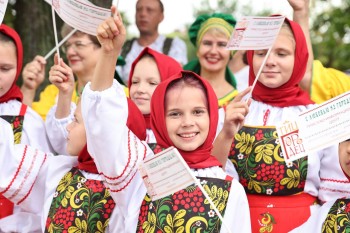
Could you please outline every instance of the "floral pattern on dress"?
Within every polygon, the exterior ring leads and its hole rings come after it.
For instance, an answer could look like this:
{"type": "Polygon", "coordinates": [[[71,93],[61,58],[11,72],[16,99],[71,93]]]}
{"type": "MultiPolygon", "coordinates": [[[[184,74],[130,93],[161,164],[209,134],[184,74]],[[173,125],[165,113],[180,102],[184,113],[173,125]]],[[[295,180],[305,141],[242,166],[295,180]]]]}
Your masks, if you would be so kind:
{"type": "Polygon", "coordinates": [[[148,145],[153,152],[155,154],[156,154],[164,150],[165,149],[161,147],[156,143],[148,143],[148,145]]]}
{"type": "Polygon", "coordinates": [[[264,213],[262,214],[261,215],[261,219],[258,220],[260,226],[259,233],[269,233],[273,231],[273,225],[277,224],[272,214],[268,213],[264,213]]]}
{"type": "MultiPolygon", "coordinates": [[[[187,232],[201,232],[205,233],[212,232],[220,232],[221,223],[217,215],[199,188],[193,184],[184,189],[173,194],[155,201],[152,201],[149,195],[146,196],[141,206],[140,211],[137,232],[141,233],[166,232],[172,232],[176,233],[187,232]]],[[[231,186],[231,182],[224,180],[212,178],[201,178],[201,183],[208,194],[221,214],[224,215],[228,199],[231,186]]]]}
{"type": "MultiPolygon", "coordinates": [[[[8,115],[7,115],[0,116],[3,119],[8,122],[11,126],[13,130],[14,140],[14,144],[20,144],[22,135],[23,127],[24,116],[22,115],[14,116],[8,115]]],[[[12,214],[13,212],[14,204],[3,196],[4,195],[0,195],[0,206],[2,206],[0,209],[0,218],[2,218],[12,214]]]]}
{"type": "Polygon", "coordinates": [[[299,193],[304,189],[308,166],[307,157],[304,157],[287,164],[285,162],[279,142],[277,132],[274,127],[263,127],[259,128],[243,126],[241,130],[235,135],[230,151],[229,158],[234,165],[239,175],[240,182],[244,187],[247,193],[252,194],[279,195],[289,195],[299,193]]]}
{"type": "Polygon", "coordinates": [[[16,144],[20,144],[21,140],[22,133],[23,129],[23,126],[24,116],[18,115],[20,116],[9,116],[5,115],[7,116],[0,116],[9,123],[10,123],[13,130],[14,138],[14,143],[16,144]]]}
{"type": "Polygon", "coordinates": [[[102,181],[96,180],[87,180],[77,168],[72,168],[61,180],[58,185],[51,204],[46,223],[45,232],[53,233],[69,233],[92,232],[105,232],[108,226],[110,217],[113,211],[115,204],[109,192],[105,187],[102,181]]]}
{"type": "Polygon", "coordinates": [[[333,233],[337,232],[346,233],[350,232],[350,199],[338,199],[333,205],[330,209],[330,210],[322,226],[322,233],[333,233]]]}

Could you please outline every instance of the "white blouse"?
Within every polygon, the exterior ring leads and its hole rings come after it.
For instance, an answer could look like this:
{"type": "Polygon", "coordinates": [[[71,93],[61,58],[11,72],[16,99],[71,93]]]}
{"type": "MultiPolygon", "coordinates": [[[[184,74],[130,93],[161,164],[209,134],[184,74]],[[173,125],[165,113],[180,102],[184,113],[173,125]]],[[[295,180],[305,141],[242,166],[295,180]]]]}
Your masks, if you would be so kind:
{"type": "MultiPolygon", "coordinates": [[[[44,123],[42,119],[34,110],[29,107],[27,107],[23,123],[23,129],[22,133],[21,144],[31,145],[32,146],[46,152],[51,152],[52,150],[47,137],[44,123]]],[[[22,103],[17,100],[11,100],[7,102],[0,104],[0,115],[19,115],[22,103]]]]}
{"type": "MultiPolygon", "coordinates": [[[[146,194],[146,190],[141,177],[137,169],[137,164],[148,156],[153,156],[153,153],[145,141],[140,141],[129,129],[126,125],[128,114],[128,107],[125,94],[123,88],[115,80],[111,87],[103,91],[92,91],[89,83],[85,86],[82,98],[82,113],[87,132],[88,150],[93,157],[99,171],[103,174],[106,184],[109,188],[122,218],[119,223],[114,226],[113,232],[135,232],[138,221],[139,212],[141,204],[146,194]]],[[[224,217],[226,223],[233,232],[251,232],[250,218],[248,204],[246,196],[243,188],[234,178],[232,185],[224,217]]],[[[204,177],[210,177],[222,179],[226,178],[226,174],[220,167],[213,167],[194,171],[196,175],[204,177]]],[[[221,232],[227,232],[223,226],[221,232]]]]}

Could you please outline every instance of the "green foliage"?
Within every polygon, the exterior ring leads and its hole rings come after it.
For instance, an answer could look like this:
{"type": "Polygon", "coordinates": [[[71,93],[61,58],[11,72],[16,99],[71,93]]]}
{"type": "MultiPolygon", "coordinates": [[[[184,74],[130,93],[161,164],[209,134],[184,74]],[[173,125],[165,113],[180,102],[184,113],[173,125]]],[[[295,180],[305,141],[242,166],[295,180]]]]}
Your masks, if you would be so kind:
{"type": "Polygon", "coordinates": [[[319,59],[326,67],[332,67],[341,70],[345,70],[350,68],[350,16],[350,0],[343,0],[341,7],[334,7],[330,5],[328,9],[324,11],[315,17],[313,25],[311,32],[311,37],[313,44],[313,48],[315,56],[315,59],[319,59]]]}
{"type": "Polygon", "coordinates": [[[236,10],[237,6],[237,1],[235,0],[219,0],[215,1],[205,0],[201,0],[201,8],[197,9],[194,10],[194,15],[196,19],[198,15],[205,14],[211,14],[215,12],[225,13],[227,14],[231,14],[236,10]],[[215,10],[214,11],[210,3],[210,2],[216,2],[217,6],[215,10]]]}

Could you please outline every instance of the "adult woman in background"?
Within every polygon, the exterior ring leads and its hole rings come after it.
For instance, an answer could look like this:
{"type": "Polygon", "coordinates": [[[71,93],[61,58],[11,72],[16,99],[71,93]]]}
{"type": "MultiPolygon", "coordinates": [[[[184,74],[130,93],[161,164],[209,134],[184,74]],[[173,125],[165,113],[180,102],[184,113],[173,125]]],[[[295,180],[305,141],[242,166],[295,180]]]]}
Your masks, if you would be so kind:
{"type": "Polygon", "coordinates": [[[205,14],[198,17],[189,29],[189,37],[191,41],[197,49],[196,52],[197,58],[184,66],[184,69],[193,71],[205,79],[210,83],[214,90],[219,102],[219,107],[225,107],[237,94],[236,85],[236,81],[232,73],[228,67],[228,63],[231,55],[231,51],[227,50],[226,46],[234,29],[236,21],[231,15],[218,13],[210,15],[205,14]]]}

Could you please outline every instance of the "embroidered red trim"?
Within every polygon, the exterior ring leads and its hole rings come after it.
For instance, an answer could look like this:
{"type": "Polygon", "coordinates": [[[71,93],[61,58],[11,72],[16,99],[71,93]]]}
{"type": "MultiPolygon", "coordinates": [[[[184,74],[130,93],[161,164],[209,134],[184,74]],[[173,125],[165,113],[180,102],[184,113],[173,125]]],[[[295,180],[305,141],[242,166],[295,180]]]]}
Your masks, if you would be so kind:
{"type": "Polygon", "coordinates": [[[106,178],[111,180],[115,180],[120,178],[123,177],[124,174],[129,166],[130,160],[131,160],[130,145],[130,130],[128,130],[128,156],[129,154],[128,159],[128,161],[126,165],[123,170],[122,174],[116,177],[112,177],[105,175],[102,171],[100,174],[104,176],[106,178]]]}
{"type": "MultiPolygon", "coordinates": [[[[138,151],[136,143],[137,143],[135,134],[134,137],[134,142],[136,153],[136,157],[135,161],[133,165],[133,166],[128,170],[133,171],[136,166],[136,164],[138,160],[138,151]]],[[[124,179],[119,182],[114,183],[110,182],[105,181],[110,185],[113,185],[114,186],[122,184],[130,175],[131,173],[130,171],[124,178],[124,179]]],[[[129,149],[129,157],[131,157],[131,153],[129,149]]],[[[130,150],[130,147],[129,148],[130,150]]]]}
{"type": "MultiPolygon", "coordinates": [[[[130,170],[129,174],[126,174],[128,175],[124,177],[123,176],[127,169],[131,159],[130,137],[130,129],[128,132],[128,162],[122,173],[122,174],[115,178],[106,176],[105,174],[101,172],[100,174],[104,176],[106,178],[110,180],[115,180],[122,177],[124,178],[124,179],[118,182],[113,183],[106,180],[105,181],[108,185],[112,185],[114,186],[122,184],[130,175],[135,168],[137,164],[137,161],[139,161],[138,154],[139,154],[137,144],[137,139],[135,135],[134,136],[134,143],[135,147],[136,155],[137,156],[134,163],[132,167],[127,170],[130,170]]],[[[118,189],[113,189],[107,188],[112,192],[117,192],[121,191],[127,187],[136,175],[137,171],[135,171],[135,172],[130,179],[122,188],[118,189]]],[[[146,146],[142,142],[143,148],[143,160],[146,156],[147,149],[146,146]]]]}
{"type": "Polygon", "coordinates": [[[320,190],[326,190],[332,192],[342,193],[346,193],[349,194],[350,192],[348,191],[340,190],[336,189],[332,189],[323,187],[321,187],[320,190]]]}
{"type": "MultiPolygon", "coordinates": [[[[34,181],[31,187],[28,192],[21,200],[17,202],[17,205],[21,204],[30,194],[32,190],[36,180],[38,176],[37,176],[34,181]]],[[[47,154],[46,153],[43,161],[39,169],[42,167],[45,162],[47,158],[47,154]]]]}
{"type": "Polygon", "coordinates": [[[267,109],[264,114],[263,121],[263,126],[266,126],[267,121],[270,113],[270,111],[271,110],[267,109]]]}
{"type": "Polygon", "coordinates": [[[332,179],[324,178],[320,178],[321,181],[326,181],[338,183],[350,183],[350,181],[348,180],[340,180],[332,179]]]}
{"type": "Polygon", "coordinates": [[[137,173],[137,171],[136,171],[129,181],[128,181],[126,185],[121,188],[116,190],[110,189],[111,192],[119,192],[125,189],[130,183],[133,179],[137,173]]]}
{"type": "Polygon", "coordinates": [[[30,166],[26,172],[26,173],[23,178],[21,183],[18,187],[16,191],[9,197],[9,199],[13,199],[14,197],[18,195],[18,194],[22,189],[24,185],[24,184],[27,180],[32,171],[35,164],[36,159],[38,155],[38,150],[35,150],[35,153],[31,162],[30,166]]]}
{"type": "Polygon", "coordinates": [[[4,194],[5,193],[10,189],[12,185],[19,173],[19,172],[21,169],[23,165],[23,163],[25,159],[27,151],[28,146],[25,146],[25,147],[22,157],[21,161],[17,169],[15,174],[10,183],[6,188],[4,191],[0,192],[0,194],[4,194]]]}

